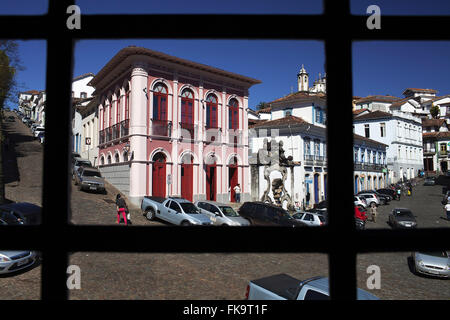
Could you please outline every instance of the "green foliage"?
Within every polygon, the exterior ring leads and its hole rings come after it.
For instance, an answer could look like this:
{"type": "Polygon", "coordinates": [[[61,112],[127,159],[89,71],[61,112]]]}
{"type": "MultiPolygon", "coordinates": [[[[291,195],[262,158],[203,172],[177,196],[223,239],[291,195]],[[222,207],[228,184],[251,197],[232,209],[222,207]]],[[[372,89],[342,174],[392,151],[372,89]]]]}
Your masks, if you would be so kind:
{"type": "Polygon", "coordinates": [[[270,107],[270,104],[269,104],[265,102],[260,102],[257,106],[256,104],[256,109],[259,110],[270,107]]]}
{"type": "Polygon", "coordinates": [[[440,109],[439,106],[435,105],[432,105],[431,109],[430,107],[430,113],[432,117],[436,119],[436,117],[437,119],[440,113],[440,109]]]}
{"type": "Polygon", "coordinates": [[[15,81],[15,76],[17,72],[24,69],[21,65],[18,52],[18,45],[16,42],[8,40],[0,40],[0,108],[4,108],[3,107],[6,101],[13,101],[17,95],[16,88],[17,90],[17,85],[15,81]]]}

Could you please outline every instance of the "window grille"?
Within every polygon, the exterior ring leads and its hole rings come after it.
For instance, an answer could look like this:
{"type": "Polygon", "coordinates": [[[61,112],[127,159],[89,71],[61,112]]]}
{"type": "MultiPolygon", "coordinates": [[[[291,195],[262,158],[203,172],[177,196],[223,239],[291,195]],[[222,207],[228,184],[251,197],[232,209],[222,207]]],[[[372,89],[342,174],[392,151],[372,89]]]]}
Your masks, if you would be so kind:
{"type": "Polygon", "coordinates": [[[450,239],[450,228],[405,230],[374,230],[356,231],[353,216],[353,188],[352,75],[352,41],[363,40],[450,40],[450,16],[382,16],[381,30],[369,30],[366,26],[367,16],[350,15],[350,1],[324,0],[324,14],[316,15],[192,15],[82,15],[80,31],[66,29],[67,7],[74,4],[73,0],[49,0],[48,14],[36,16],[2,16],[0,20],[0,39],[47,39],[47,66],[46,83],[47,103],[43,174],[43,220],[41,226],[0,226],[0,242],[8,245],[4,249],[29,249],[41,251],[43,256],[41,298],[45,300],[64,300],[68,298],[67,277],[68,254],[75,251],[120,252],[192,252],[191,243],[196,243],[195,252],[316,252],[329,254],[330,295],[332,299],[352,300],[356,299],[356,257],[357,253],[438,250],[450,239]],[[328,226],[321,228],[249,228],[142,227],[120,228],[112,226],[82,226],[69,224],[71,188],[69,170],[73,52],[75,39],[108,39],[129,38],[153,38],[242,39],[325,40],[327,86],[328,200],[330,213],[328,226]],[[171,20],[172,28],[160,28],[171,20]],[[339,207],[339,216],[331,213],[339,207]],[[279,21],[283,23],[267,23],[267,21],[279,21]],[[63,176],[53,172],[67,172],[63,176]],[[177,241],[186,237],[191,241],[177,241]],[[303,29],[300,25],[313,27],[303,29]],[[240,22],[230,24],[230,20],[240,22]]]}

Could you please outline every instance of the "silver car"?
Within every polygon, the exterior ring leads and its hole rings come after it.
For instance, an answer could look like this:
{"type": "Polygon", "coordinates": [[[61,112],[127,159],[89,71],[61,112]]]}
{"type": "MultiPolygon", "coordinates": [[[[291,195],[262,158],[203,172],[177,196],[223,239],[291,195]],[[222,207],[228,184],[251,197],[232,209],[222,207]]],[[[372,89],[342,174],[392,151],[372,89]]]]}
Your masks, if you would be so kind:
{"type": "MultiPolygon", "coordinates": [[[[38,206],[31,203],[22,202],[24,203],[13,203],[2,205],[0,207],[0,225],[39,225],[41,222],[41,208],[38,206]]],[[[25,250],[0,250],[0,274],[4,274],[13,272],[24,269],[34,264],[38,260],[38,255],[35,251],[25,250]]]]}
{"type": "Polygon", "coordinates": [[[36,252],[32,251],[25,251],[0,251],[0,274],[4,274],[13,272],[21,270],[26,268],[32,265],[36,262],[37,257],[36,252]]]}
{"type": "Polygon", "coordinates": [[[412,257],[414,265],[414,272],[439,277],[450,278],[450,253],[446,251],[438,251],[436,252],[416,252],[412,253],[412,257]]]}
{"type": "Polygon", "coordinates": [[[250,224],[248,220],[240,216],[231,206],[224,204],[212,201],[198,201],[194,203],[200,210],[203,213],[209,216],[214,225],[227,226],[249,226],[250,224]]]}
{"type": "Polygon", "coordinates": [[[308,226],[322,226],[326,224],[326,218],[322,215],[316,214],[318,213],[308,212],[298,212],[292,215],[293,218],[303,223],[308,226]]]}
{"type": "Polygon", "coordinates": [[[105,193],[106,192],[104,179],[101,175],[100,171],[96,168],[80,167],[75,177],[75,184],[79,186],[79,191],[83,190],[96,191],[105,193]]]}

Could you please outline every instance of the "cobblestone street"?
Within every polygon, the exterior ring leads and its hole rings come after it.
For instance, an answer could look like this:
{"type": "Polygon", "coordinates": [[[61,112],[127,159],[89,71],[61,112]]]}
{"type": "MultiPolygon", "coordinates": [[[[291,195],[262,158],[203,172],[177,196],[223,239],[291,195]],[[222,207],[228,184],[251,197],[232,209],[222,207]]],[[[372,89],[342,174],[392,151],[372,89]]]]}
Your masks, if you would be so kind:
{"type": "MultiPolygon", "coordinates": [[[[78,252],[71,255],[69,263],[77,265],[81,268],[81,289],[70,291],[70,299],[207,299],[244,299],[246,287],[250,280],[278,273],[286,273],[301,280],[318,275],[328,276],[328,257],[323,254],[279,254],[275,253],[257,254],[157,254],[78,252]]],[[[379,253],[359,255],[357,261],[358,287],[367,290],[366,283],[368,276],[366,272],[367,267],[374,264],[381,268],[381,289],[370,291],[381,299],[450,299],[450,281],[417,276],[412,273],[408,265],[409,252],[403,253],[379,253]]],[[[42,159],[43,147],[37,141],[32,139],[30,131],[16,116],[16,122],[5,122],[5,128],[14,144],[17,160],[10,148],[5,156],[5,171],[7,175],[6,192],[7,198],[14,201],[26,201],[41,205],[42,171],[42,159]]],[[[444,215],[441,203],[442,195],[440,186],[426,187],[419,185],[414,190],[412,197],[404,197],[399,201],[392,201],[389,205],[380,207],[377,223],[367,222],[367,228],[391,228],[386,224],[388,212],[397,206],[411,208],[417,217],[419,227],[450,227],[450,222],[442,219],[444,215]]],[[[114,201],[117,190],[108,184],[107,195],[83,192],[73,186],[71,198],[72,222],[76,224],[113,225],[116,218],[114,201]]],[[[40,299],[41,266],[37,266],[29,270],[10,276],[0,277],[0,299],[40,299]]],[[[159,221],[149,222],[140,212],[137,207],[132,209],[132,225],[166,225],[159,221]]]]}

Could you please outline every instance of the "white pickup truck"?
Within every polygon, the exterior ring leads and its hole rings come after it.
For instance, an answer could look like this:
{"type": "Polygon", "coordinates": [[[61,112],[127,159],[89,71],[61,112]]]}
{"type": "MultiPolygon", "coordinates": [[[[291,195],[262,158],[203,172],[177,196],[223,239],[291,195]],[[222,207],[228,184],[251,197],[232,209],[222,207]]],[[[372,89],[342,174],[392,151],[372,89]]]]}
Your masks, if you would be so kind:
{"type": "MultiPolygon", "coordinates": [[[[330,299],[329,294],[329,282],[327,277],[316,277],[302,281],[301,281],[286,274],[279,274],[251,281],[247,287],[246,299],[251,300],[326,300],[330,299]]],[[[379,298],[365,291],[358,288],[357,291],[357,300],[379,300],[379,298]]]]}
{"type": "Polygon", "coordinates": [[[212,223],[209,217],[201,212],[194,204],[187,200],[182,198],[176,197],[163,198],[159,197],[145,196],[141,203],[141,209],[148,220],[153,220],[159,218],[174,225],[189,226],[195,225],[208,226],[212,224],[212,223]]]}

